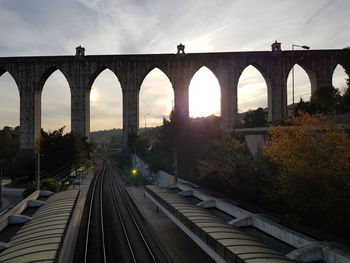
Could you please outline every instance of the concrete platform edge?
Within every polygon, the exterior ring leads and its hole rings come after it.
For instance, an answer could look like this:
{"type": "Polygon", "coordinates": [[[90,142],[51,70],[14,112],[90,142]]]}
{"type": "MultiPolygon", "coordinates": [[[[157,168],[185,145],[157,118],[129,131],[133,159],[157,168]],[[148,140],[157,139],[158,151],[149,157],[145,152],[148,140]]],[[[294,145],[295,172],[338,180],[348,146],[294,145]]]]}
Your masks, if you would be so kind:
{"type": "Polygon", "coordinates": [[[133,194],[129,191],[128,187],[125,187],[126,191],[128,194],[128,195],[139,212],[145,222],[146,222],[149,229],[152,237],[156,242],[161,251],[166,258],[169,263],[176,263],[164,246],[161,242],[160,240],[161,240],[157,233],[150,222],[149,221],[143,214],[138,207],[138,205],[136,201],[134,199],[133,194]]]}
{"type": "Polygon", "coordinates": [[[92,177],[91,175],[87,181],[87,184],[85,188],[79,190],[79,195],[75,203],[74,209],[71,215],[69,222],[63,242],[59,256],[57,262],[60,263],[75,263],[73,262],[77,240],[80,227],[80,224],[82,217],[85,205],[86,198],[93,175],[92,177]]]}

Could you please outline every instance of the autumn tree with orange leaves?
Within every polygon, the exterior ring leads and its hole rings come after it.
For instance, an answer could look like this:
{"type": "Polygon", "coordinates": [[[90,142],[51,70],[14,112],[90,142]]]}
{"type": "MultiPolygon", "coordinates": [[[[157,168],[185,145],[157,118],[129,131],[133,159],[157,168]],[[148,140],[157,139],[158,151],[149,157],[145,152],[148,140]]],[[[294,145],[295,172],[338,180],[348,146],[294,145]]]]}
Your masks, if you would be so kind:
{"type": "Polygon", "coordinates": [[[301,113],[299,117],[291,119],[289,127],[274,126],[269,133],[271,137],[264,147],[264,155],[277,166],[278,173],[270,177],[272,188],[267,191],[267,196],[284,214],[298,218],[302,221],[342,235],[345,229],[350,230],[350,139],[345,130],[333,120],[326,120],[320,116],[312,116],[306,113],[301,113]]]}

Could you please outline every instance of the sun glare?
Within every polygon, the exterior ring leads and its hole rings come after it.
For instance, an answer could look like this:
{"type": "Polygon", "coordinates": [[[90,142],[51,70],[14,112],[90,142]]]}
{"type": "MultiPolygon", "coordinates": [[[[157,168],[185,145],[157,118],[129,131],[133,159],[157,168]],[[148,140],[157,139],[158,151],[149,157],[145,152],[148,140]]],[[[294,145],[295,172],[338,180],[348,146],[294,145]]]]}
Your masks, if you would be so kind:
{"type": "Polygon", "coordinates": [[[212,115],[220,115],[220,98],[221,100],[220,87],[218,81],[213,73],[206,67],[202,67],[201,69],[196,72],[191,81],[189,88],[189,112],[191,117],[202,117],[212,115]]]}
{"type": "Polygon", "coordinates": [[[97,101],[97,97],[98,97],[96,89],[92,89],[94,90],[91,90],[90,96],[90,100],[93,101],[97,101]]]}

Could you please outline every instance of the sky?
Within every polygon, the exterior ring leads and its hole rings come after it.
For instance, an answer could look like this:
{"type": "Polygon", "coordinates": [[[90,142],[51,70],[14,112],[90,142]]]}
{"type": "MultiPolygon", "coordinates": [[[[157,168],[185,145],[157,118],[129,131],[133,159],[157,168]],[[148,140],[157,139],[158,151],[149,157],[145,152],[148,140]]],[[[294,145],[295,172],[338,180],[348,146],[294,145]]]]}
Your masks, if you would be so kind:
{"type": "MultiPolygon", "coordinates": [[[[0,0],[0,57],[23,56],[75,55],[75,46],[83,45],[86,50],[86,55],[101,54],[117,54],[176,53],[176,47],[181,41],[186,47],[186,53],[236,51],[255,51],[270,50],[270,45],[276,40],[282,43],[282,49],[286,50],[291,49],[292,44],[307,45],[314,49],[340,49],[350,46],[350,20],[347,13],[350,8],[350,0],[214,0],[189,0],[183,1],[153,0],[0,0]]],[[[91,106],[91,130],[98,130],[122,127],[121,89],[118,80],[110,70],[104,70],[93,83],[90,100],[91,106]]],[[[160,125],[163,116],[168,116],[173,103],[173,93],[170,82],[160,70],[155,69],[146,78],[141,87],[140,96],[140,127],[160,125]]],[[[66,126],[70,131],[70,93],[67,81],[60,72],[56,70],[45,83],[42,95],[42,128],[51,130],[66,126]]],[[[218,83],[213,74],[207,68],[202,68],[195,74],[190,86],[190,116],[198,116],[220,114],[220,93],[218,83]]],[[[238,106],[240,112],[267,106],[267,96],[266,85],[261,75],[252,67],[248,67],[241,76],[238,89],[238,106]]],[[[0,77],[0,127],[7,125],[14,126],[19,125],[19,97],[17,88],[10,74],[6,73],[0,77]]],[[[310,83],[306,74],[302,69],[295,67],[295,101],[302,97],[306,100],[310,97],[310,83]]],[[[345,86],[345,73],[338,67],[333,79],[334,85],[339,88],[345,86]]],[[[288,101],[291,102],[290,80],[289,78],[288,101]]]]}

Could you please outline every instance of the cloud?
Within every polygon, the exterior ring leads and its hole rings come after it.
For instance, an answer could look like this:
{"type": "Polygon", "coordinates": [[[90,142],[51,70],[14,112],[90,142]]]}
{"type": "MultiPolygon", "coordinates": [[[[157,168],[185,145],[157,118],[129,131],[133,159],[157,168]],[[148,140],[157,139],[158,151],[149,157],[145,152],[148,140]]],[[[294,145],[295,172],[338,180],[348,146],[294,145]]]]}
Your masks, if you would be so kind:
{"type": "Polygon", "coordinates": [[[172,86],[169,80],[163,72],[158,69],[154,69],[147,75],[142,84],[140,92],[139,97],[140,126],[144,125],[144,119],[147,114],[147,120],[148,126],[154,126],[161,125],[163,116],[169,116],[171,111],[174,98],[174,94],[172,86]]]}
{"type": "MultiPolygon", "coordinates": [[[[252,0],[220,0],[216,1],[202,0],[181,1],[161,0],[64,0],[57,1],[37,0],[1,0],[0,5],[0,33],[3,37],[0,46],[0,56],[41,55],[54,55],[75,54],[75,46],[82,45],[86,48],[86,54],[167,53],[175,53],[177,44],[181,42],[186,45],[186,52],[242,51],[247,50],[269,50],[271,43],[275,40],[281,41],[283,50],[290,49],[292,44],[308,45],[313,49],[349,47],[350,23],[348,18],[349,0],[332,1],[328,0],[288,0],[282,1],[268,0],[264,1],[252,0]]],[[[99,127],[121,125],[121,92],[115,77],[109,74],[95,87],[99,93],[99,101],[91,103],[91,127],[99,127]]],[[[171,95],[162,93],[166,84],[160,75],[141,88],[140,116],[150,111],[149,122],[160,118],[161,114],[166,114],[171,104],[171,95]]],[[[63,106],[70,109],[69,89],[58,88],[65,85],[63,80],[56,79],[52,85],[59,87],[50,91],[51,97],[49,103],[56,111],[47,110],[48,118],[53,121],[60,116],[58,111],[63,111],[63,106]],[[65,99],[60,99],[65,93],[65,99]]],[[[261,89],[248,90],[246,98],[240,98],[240,108],[253,108],[267,102],[261,89]]],[[[14,111],[9,110],[5,100],[16,99],[18,94],[9,92],[9,97],[0,97],[0,124],[6,119],[12,119],[18,122],[18,117],[14,111]]],[[[266,85],[261,79],[248,74],[247,78],[241,81],[243,86],[250,84],[260,87],[266,85]]],[[[304,93],[307,89],[307,81],[303,80],[300,86],[304,93]]],[[[1,80],[4,76],[0,80],[0,90],[5,84],[1,80]]],[[[70,123],[70,117],[65,117],[70,123]]]]}

